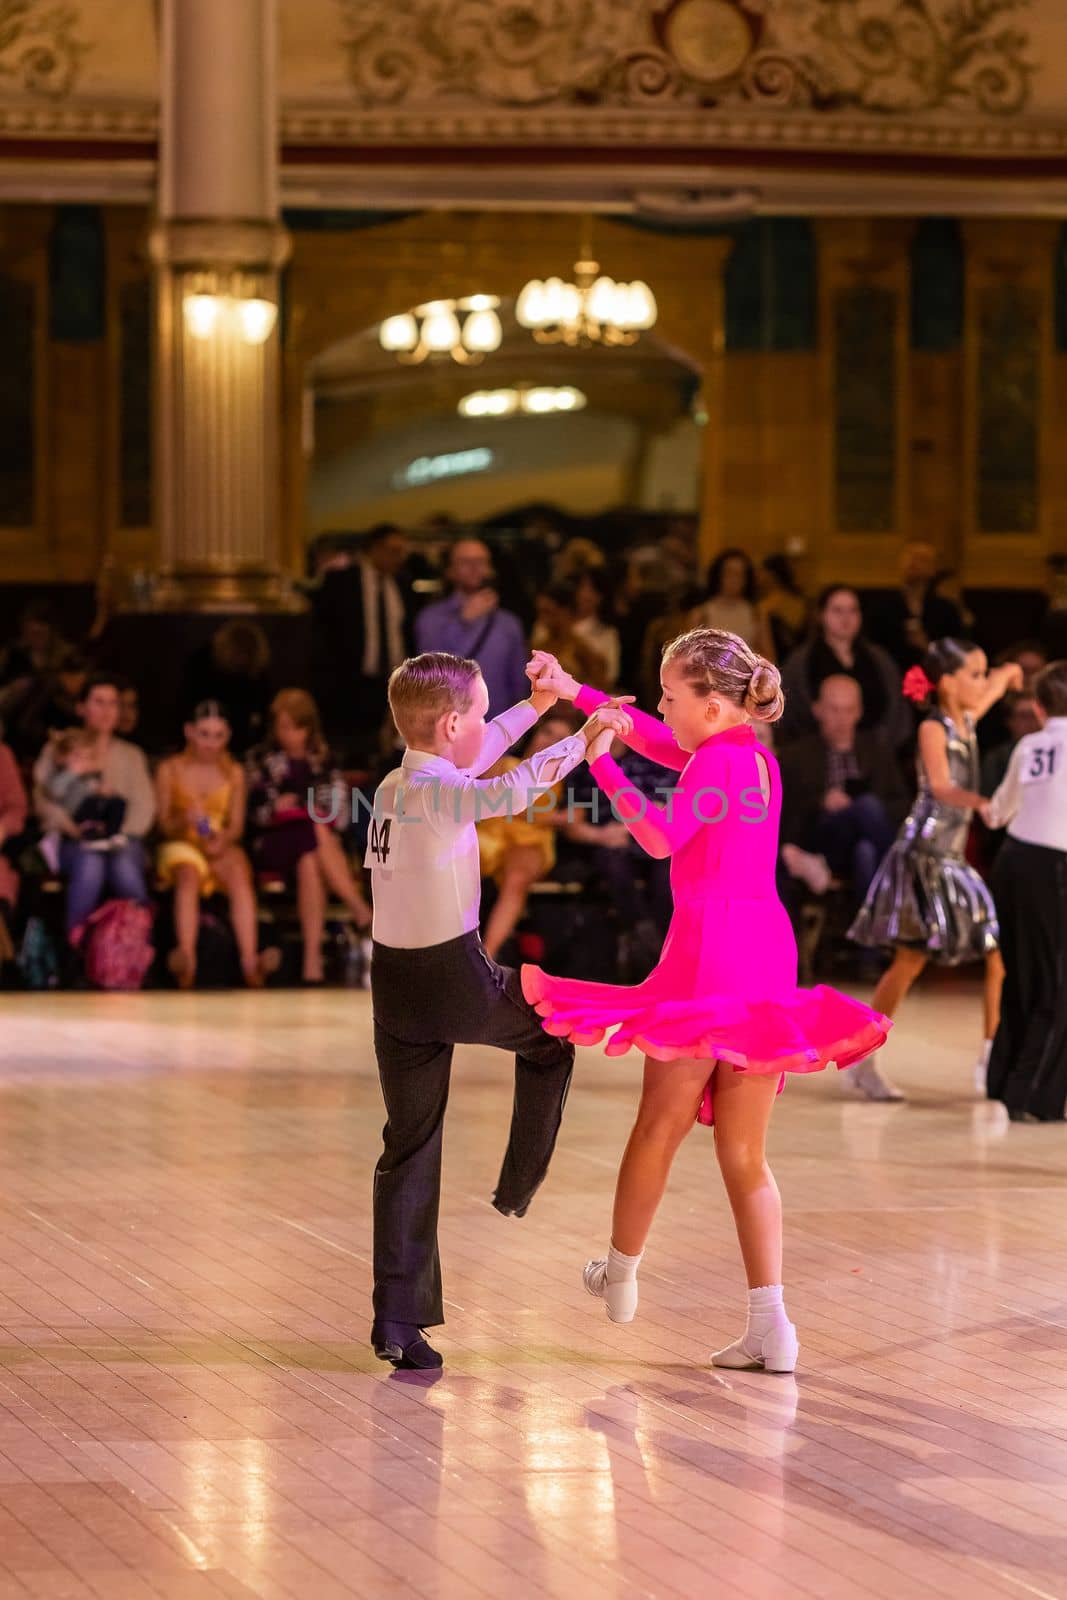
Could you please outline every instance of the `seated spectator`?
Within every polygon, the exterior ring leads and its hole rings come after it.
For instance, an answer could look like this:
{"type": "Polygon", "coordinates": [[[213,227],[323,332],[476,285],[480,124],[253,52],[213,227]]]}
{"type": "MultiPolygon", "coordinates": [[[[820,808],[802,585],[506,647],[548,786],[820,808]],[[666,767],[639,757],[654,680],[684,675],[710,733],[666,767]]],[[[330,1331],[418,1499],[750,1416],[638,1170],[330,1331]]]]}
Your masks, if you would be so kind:
{"type": "MultiPolygon", "coordinates": [[[[822,681],[812,709],[819,731],[794,741],[782,751],[780,760],[783,800],[780,838],[784,847],[795,846],[804,852],[823,858],[832,874],[848,882],[853,903],[858,907],[907,810],[908,796],[895,756],[882,734],[861,728],[862,702],[860,685],[849,675],[831,675],[822,681]]],[[[794,872],[796,858],[786,854],[786,864],[794,872]]]]}
{"type": "Polygon", "coordinates": [[[230,734],[230,748],[240,756],[264,734],[271,695],[269,675],[270,647],[266,634],[258,623],[244,618],[234,618],[222,623],[207,643],[193,652],[186,664],[182,692],[182,707],[188,713],[203,702],[212,701],[225,706],[230,734]]]}
{"type": "Polygon", "coordinates": [[[260,988],[269,973],[277,969],[281,955],[276,948],[257,954],[258,934],[256,900],[248,857],[240,846],[246,815],[246,787],[243,769],[228,752],[231,733],[228,719],[218,702],[208,700],[197,706],[185,728],[185,749],[162,762],[157,773],[159,824],[164,840],[158,849],[157,872],[163,886],[173,887],[176,945],[167,962],[180,988],[190,989],[195,981],[201,899],[221,890],[229,898],[231,919],[245,983],[260,988]]]}
{"type": "Polygon", "coordinates": [[[580,578],[589,571],[601,571],[605,565],[604,551],[591,539],[581,535],[567,540],[552,562],[552,582],[576,586],[580,578]]]}
{"type": "Polygon", "coordinates": [[[28,800],[20,773],[12,751],[6,743],[0,741],[0,915],[9,927],[18,900],[19,876],[7,851],[23,834],[27,821],[28,800]]]}
{"type": "Polygon", "coordinates": [[[119,679],[120,710],[117,731],[120,737],[135,743],[140,742],[136,736],[140,721],[140,698],[138,688],[124,677],[119,679]]]}
{"type": "Polygon", "coordinates": [[[730,548],[720,552],[713,561],[708,572],[706,594],[690,614],[689,626],[714,628],[734,633],[769,660],[775,660],[773,635],[768,620],[759,611],[755,569],[746,552],[739,548],[730,548]]]}
{"type": "Polygon", "coordinates": [[[573,630],[605,663],[603,688],[610,691],[618,683],[621,667],[621,643],[618,629],[605,618],[609,603],[607,585],[602,568],[588,568],[579,575],[574,584],[576,619],[573,630]]]}
{"type": "MultiPolygon", "coordinates": [[[[554,807],[546,797],[533,806],[529,817],[525,808],[509,816],[502,812],[479,823],[477,829],[482,878],[493,878],[499,892],[485,927],[483,941],[487,954],[495,959],[525,914],[530,887],[551,873],[556,861],[556,831],[566,820],[566,810],[560,808],[561,784],[553,790],[554,807]]],[[[529,735],[522,751],[524,760],[575,732],[575,720],[565,708],[548,712],[529,735]]],[[[495,764],[485,776],[497,776],[518,766],[521,758],[508,755],[495,764]]]]}
{"type": "Polygon", "coordinates": [[[155,817],[155,798],[144,752],[116,735],[119,712],[119,692],[113,677],[102,673],[88,679],[78,709],[83,725],[91,737],[86,768],[97,776],[103,788],[126,803],[121,835],[114,835],[103,850],[94,826],[84,830],[62,803],[48,797],[59,767],[51,742],[45,746],[34,766],[34,803],[43,831],[59,833],[59,868],[68,882],[66,912],[67,931],[78,930],[106,896],[147,902],[143,841],[155,817]]]}
{"type": "Polygon", "coordinates": [[[252,859],[258,874],[276,878],[295,889],[303,943],[302,982],[309,987],[323,984],[323,942],[328,891],[350,910],[356,928],[366,934],[371,924],[371,909],[345,855],[340,835],[350,819],[350,789],[341,771],[332,764],[315,700],[302,689],[286,689],[276,695],[271,705],[271,736],[247,756],[248,808],[252,839],[252,859]],[[331,817],[333,822],[316,820],[311,814],[309,796],[318,817],[331,817]]]}
{"type": "Polygon", "coordinates": [[[487,715],[490,719],[527,696],[530,688],[524,670],[528,655],[522,623],[513,612],[501,608],[491,550],[479,539],[460,539],[450,549],[444,576],[452,592],[444,599],[426,606],[415,618],[415,639],[418,652],[441,651],[478,661],[491,702],[487,715]]]}
{"type": "Polygon", "coordinates": [[[87,661],[77,650],[68,647],[52,670],[29,681],[19,701],[9,707],[7,723],[9,741],[20,761],[32,760],[40,751],[51,732],[80,725],[79,707],[89,675],[87,661]]]}
{"type": "Polygon", "coordinates": [[[981,761],[980,792],[990,798],[1006,776],[1012,750],[1022,737],[1039,730],[1041,723],[1034,693],[1025,690],[1004,696],[1006,738],[985,752],[981,761]]]}
{"type": "MultiPolygon", "coordinates": [[[[572,774],[566,786],[575,820],[568,820],[566,797],[562,803],[563,822],[559,850],[567,864],[575,852],[592,880],[600,884],[620,923],[620,964],[632,977],[645,976],[658,959],[673,911],[670,883],[670,858],[658,860],[648,856],[613,813],[609,799],[599,789],[585,763],[572,774]]],[[[665,804],[663,791],[677,781],[674,774],[616,740],[611,752],[630,784],[651,803],[665,804]]]]}
{"type": "Polygon", "coordinates": [[[782,662],[802,640],[807,629],[810,610],[809,601],[797,582],[791,561],[784,554],[772,554],[762,562],[759,577],[760,598],[757,606],[761,616],[770,630],[774,645],[774,659],[782,662]]]}
{"type": "Polygon", "coordinates": [[[842,674],[854,678],[860,688],[863,708],[859,727],[865,731],[880,730],[896,750],[913,738],[913,720],[908,704],[902,696],[900,675],[888,652],[863,637],[863,615],[857,591],[846,585],[831,585],[823,590],[817,602],[815,631],[811,639],[794,651],[784,665],[781,679],[787,705],[781,721],[775,725],[776,744],[782,748],[791,740],[818,731],[812,705],[825,678],[842,674]]]}
{"type": "Polygon", "coordinates": [[[30,604],[22,614],[16,636],[0,653],[0,714],[7,716],[8,696],[13,690],[17,698],[31,681],[45,677],[54,670],[69,647],[56,626],[47,607],[40,604],[30,604]]]}
{"type": "Polygon", "coordinates": [[[590,646],[577,630],[578,617],[575,590],[568,584],[551,584],[538,594],[536,604],[537,619],[531,636],[533,648],[545,650],[554,655],[565,669],[581,682],[600,688],[607,673],[607,663],[602,655],[590,646]]]}
{"type": "MultiPolygon", "coordinates": [[[[64,810],[78,827],[86,849],[108,850],[119,848],[126,840],[122,831],[128,803],[123,797],[109,790],[96,766],[95,737],[83,726],[54,733],[49,744],[53,770],[41,786],[44,797],[64,810]]],[[[57,832],[44,835],[41,846],[42,852],[52,869],[58,871],[61,836],[57,832]]]]}

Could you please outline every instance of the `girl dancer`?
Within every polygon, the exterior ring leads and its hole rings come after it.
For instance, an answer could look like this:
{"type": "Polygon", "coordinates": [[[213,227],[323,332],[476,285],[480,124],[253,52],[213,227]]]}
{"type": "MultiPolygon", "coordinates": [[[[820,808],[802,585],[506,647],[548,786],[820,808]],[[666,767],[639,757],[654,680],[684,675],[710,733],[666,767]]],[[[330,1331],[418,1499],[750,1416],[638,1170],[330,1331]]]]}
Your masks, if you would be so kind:
{"type": "MultiPolygon", "coordinates": [[[[910,811],[876,875],[848,936],[864,947],[894,946],[894,959],[871,996],[874,1007],[891,1018],[929,959],[950,966],[985,958],[984,1047],[975,1068],[983,1083],[998,1019],[1003,967],[999,956],[997,922],[991,894],[977,872],[965,861],[964,852],[973,812],[987,805],[978,791],[977,721],[1009,689],[1022,687],[1022,669],[1014,662],[988,672],[985,652],[970,643],[946,637],[931,644],[922,667],[911,668],[904,679],[904,693],[928,709],[918,735],[918,793],[910,811]]],[[[904,1096],[883,1078],[872,1060],[858,1066],[852,1080],[857,1091],[870,1099],[899,1100],[904,1096]]]]}
{"type": "MultiPolygon", "coordinates": [[[[795,937],[774,887],[781,794],[777,762],[757,740],[751,723],[776,721],[784,707],[778,671],[735,634],[700,627],[675,638],[664,650],[661,674],[663,724],[638,711],[599,710],[606,731],[589,746],[590,770],[637,841],[654,857],[670,857],[674,913],[659,964],[642,984],[630,987],[553,978],[534,965],[522,968],[523,989],[550,1033],[583,1044],[596,1044],[617,1024],[605,1053],[619,1056],[635,1044],[646,1055],[642,1098],[618,1176],[610,1252],[584,1268],[585,1288],[603,1299],[612,1321],[631,1321],[637,1306],[636,1270],[676,1152],[695,1120],[714,1125],[716,1150],[731,1205],[749,1286],[748,1326],[742,1338],[711,1357],[717,1367],[792,1371],[797,1360],[797,1337],[783,1304],[781,1204],[765,1155],[765,1136],[772,1105],[788,1071],[809,1072],[858,1060],[884,1041],[889,1023],[867,1007],[825,987],[797,990],[795,937]],[[636,794],[608,752],[615,731],[633,748],[680,774],[663,808],[636,794]]],[[[580,686],[550,658],[544,657],[537,687],[550,688],[587,711],[602,705],[607,696],[580,686]]]]}

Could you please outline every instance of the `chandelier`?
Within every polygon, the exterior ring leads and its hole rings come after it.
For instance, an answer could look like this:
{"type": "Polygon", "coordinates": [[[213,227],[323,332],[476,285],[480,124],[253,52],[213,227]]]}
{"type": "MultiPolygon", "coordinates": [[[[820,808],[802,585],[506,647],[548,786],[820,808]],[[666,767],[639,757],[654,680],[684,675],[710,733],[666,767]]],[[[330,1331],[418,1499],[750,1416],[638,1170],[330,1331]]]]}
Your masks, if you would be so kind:
{"type": "Polygon", "coordinates": [[[417,364],[434,357],[448,357],[462,365],[477,364],[500,347],[502,332],[498,311],[499,298],[489,295],[473,295],[460,300],[438,300],[418,306],[411,311],[386,318],[379,327],[379,342],[382,349],[393,354],[404,364],[417,364]]]}
{"type": "Polygon", "coordinates": [[[512,417],[518,415],[540,416],[578,411],[587,405],[587,396],[574,386],[524,386],[519,387],[477,391],[462,397],[457,408],[461,416],[473,419],[512,417]]]}
{"type": "Polygon", "coordinates": [[[573,347],[632,345],[642,332],[654,326],[658,313],[655,297],[644,280],[623,283],[601,273],[599,262],[592,257],[591,230],[587,227],[574,268],[574,282],[554,277],[530,280],[520,292],[516,305],[516,319],[540,344],[563,344],[573,347]]]}

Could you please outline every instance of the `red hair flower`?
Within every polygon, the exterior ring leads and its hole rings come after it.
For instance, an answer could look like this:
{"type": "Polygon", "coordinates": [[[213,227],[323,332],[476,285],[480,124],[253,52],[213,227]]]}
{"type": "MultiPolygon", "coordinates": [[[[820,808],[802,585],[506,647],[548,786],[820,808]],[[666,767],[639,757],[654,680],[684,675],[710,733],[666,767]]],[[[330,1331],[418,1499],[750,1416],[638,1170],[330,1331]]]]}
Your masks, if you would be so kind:
{"type": "Polygon", "coordinates": [[[927,675],[922,667],[914,664],[905,674],[902,683],[902,693],[916,704],[922,704],[934,691],[936,686],[927,675]]]}

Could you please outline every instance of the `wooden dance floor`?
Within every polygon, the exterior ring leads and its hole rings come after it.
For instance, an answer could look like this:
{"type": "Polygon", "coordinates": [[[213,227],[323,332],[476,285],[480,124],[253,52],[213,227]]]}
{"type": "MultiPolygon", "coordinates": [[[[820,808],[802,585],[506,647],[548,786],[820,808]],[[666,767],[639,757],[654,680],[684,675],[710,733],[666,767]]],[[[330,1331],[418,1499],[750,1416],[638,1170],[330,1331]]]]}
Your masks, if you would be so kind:
{"type": "Polygon", "coordinates": [[[449,1322],[440,1339],[448,1364],[439,1382],[391,1372],[369,1354],[370,1176],[382,1121],[365,993],[4,997],[0,1240],[0,1596],[110,1600],[343,1600],[407,1595],[432,1600],[632,1600],[1067,1597],[1067,1127],[997,1126],[970,1090],[977,993],[955,984],[924,991],[902,1016],[886,1065],[914,1098],[907,1107],[847,1103],[833,1076],[792,1083],[777,1107],[772,1150],[787,1204],[788,1298],[803,1344],[798,1378],[713,1372],[707,1353],[740,1333],[744,1285],[707,1130],[687,1141],[645,1262],[639,1320],[616,1329],[580,1288],[579,1267],[605,1243],[613,1176],[633,1108],[639,1065],[582,1051],[554,1168],[528,1218],[505,1221],[488,1206],[511,1106],[507,1061],[488,1052],[459,1051],[447,1135],[442,1237],[449,1322]]]}

